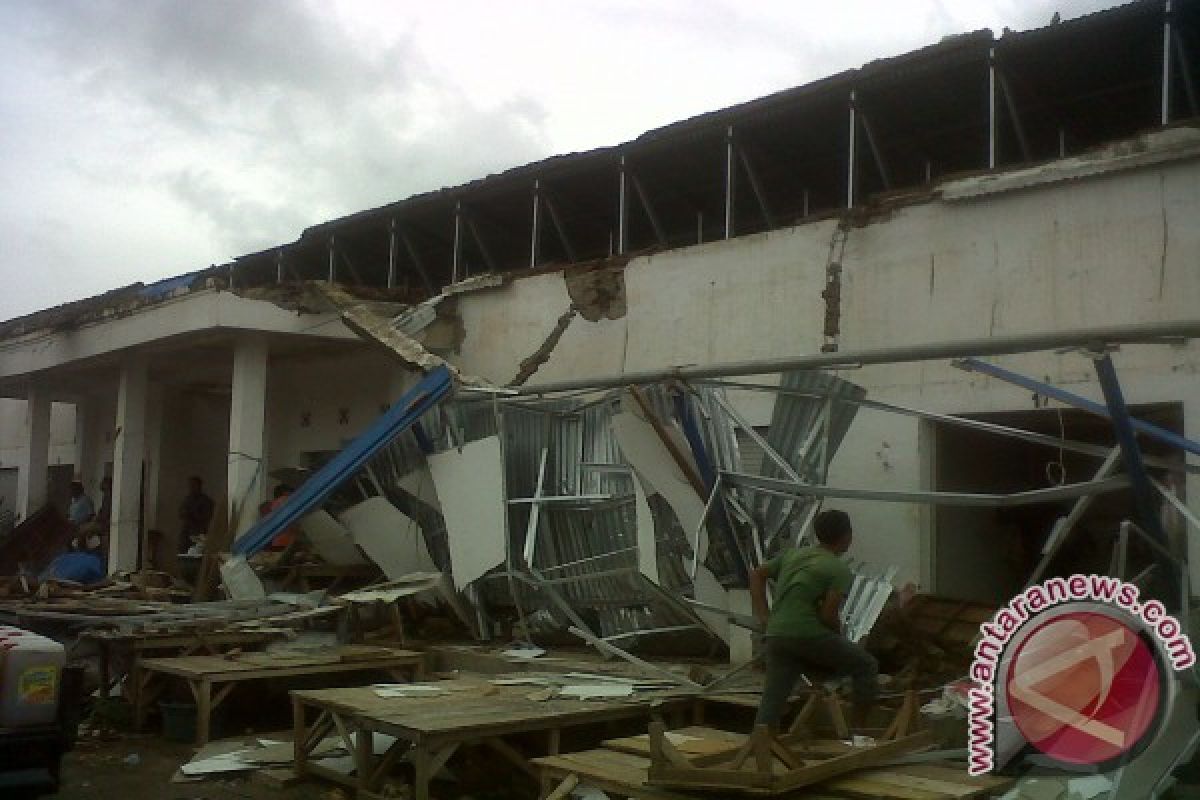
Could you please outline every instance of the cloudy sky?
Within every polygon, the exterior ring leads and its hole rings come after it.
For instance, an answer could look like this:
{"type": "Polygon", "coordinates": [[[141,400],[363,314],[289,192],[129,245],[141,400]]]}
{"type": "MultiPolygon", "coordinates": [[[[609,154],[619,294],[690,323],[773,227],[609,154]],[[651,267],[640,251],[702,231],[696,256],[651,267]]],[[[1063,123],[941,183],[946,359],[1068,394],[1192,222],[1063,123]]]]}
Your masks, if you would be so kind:
{"type": "Polygon", "coordinates": [[[307,225],[554,154],[618,143],[659,125],[752,98],[981,27],[1020,29],[1045,25],[1056,10],[1068,18],[1119,2],[1091,0],[622,0],[459,0],[441,3],[379,0],[0,0],[0,276],[0,320],[137,281],[156,280],[295,239],[307,225]]]}

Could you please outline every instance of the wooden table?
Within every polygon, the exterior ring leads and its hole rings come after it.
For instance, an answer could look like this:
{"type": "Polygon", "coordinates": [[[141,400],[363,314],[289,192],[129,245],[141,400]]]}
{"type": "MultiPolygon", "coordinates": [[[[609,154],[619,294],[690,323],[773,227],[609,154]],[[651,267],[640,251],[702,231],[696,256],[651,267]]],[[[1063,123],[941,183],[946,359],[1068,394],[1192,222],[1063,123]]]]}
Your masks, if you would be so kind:
{"type": "Polygon", "coordinates": [[[281,630],[230,630],[172,633],[134,633],[91,629],[80,634],[80,638],[95,643],[99,651],[100,696],[107,697],[113,684],[120,676],[115,675],[112,666],[116,656],[130,657],[129,678],[125,697],[136,706],[136,695],[140,680],[139,661],[150,653],[159,657],[192,655],[196,654],[219,655],[232,649],[246,647],[255,648],[286,634],[281,630]]]}
{"type": "Polygon", "coordinates": [[[386,648],[343,647],[326,657],[292,657],[266,653],[243,654],[236,659],[212,656],[190,656],[143,659],[140,664],[141,676],[136,696],[135,719],[139,729],[143,726],[149,705],[165,687],[167,677],[181,678],[186,682],[197,704],[196,744],[202,745],[208,742],[212,713],[228,696],[237,684],[250,680],[275,679],[307,675],[327,675],[349,673],[385,672],[397,680],[420,679],[424,673],[424,653],[386,648]],[[213,689],[215,684],[224,684],[214,696],[213,689]]]}
{"type": "Polygon", "coordinates": [[[652,713],[670,714],[678,718],[692,710],[695,702],[693,694],[675,691],[643,692],[619,700],[589,701],[557,698],[542,701],[529,698],[540,688],[536,686],[496,686],[477,678],[438,682],[447,692],[435,697],[381,698],[371,688],[292,690],[296,774],[319,776],[357,789],[359,799],[379,797],[377,790],[391,767],[410,750],[415,769],[415,800],[429,800],[429,782],[462,744],[486,745],[537,781],[539,774],[524,754],[502,737],[523,734],[545,734],[545,752],[557,754],[562,730],[612,721],[648,719],[652,713]],[[349,741],[349,732],[384,733],[398,740],[378,759],[372,750],[373,735],[359,735],[354,752],[356,771],[353,779],[310,762],[309,753],[333,730],[349,741]],[[310,726],[309,710],[318,712],[310,726]]]}

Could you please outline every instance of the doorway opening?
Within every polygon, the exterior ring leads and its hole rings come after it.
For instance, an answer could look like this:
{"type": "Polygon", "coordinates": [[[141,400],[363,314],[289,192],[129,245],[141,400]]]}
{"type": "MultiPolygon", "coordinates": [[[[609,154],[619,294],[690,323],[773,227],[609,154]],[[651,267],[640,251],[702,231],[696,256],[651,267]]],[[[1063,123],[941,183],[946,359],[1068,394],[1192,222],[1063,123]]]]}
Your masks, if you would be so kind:
{"type": "MultiPolygon", "coordinates": [[[[1042,556],[1042,549],[1056,521],[1071,511],[1074,499],[1002,508],[941,506],[932,508],[934,589],[939,595],[994,605],[1004,603],[1023,588],[1042,556]]],[[[1006,494],[1092,480],[1103,459],[943,422],[933,422],[933,489],[943,491],[1006,494]]],[[[1127,489],[1096,496],[1045,573],[1044,577],[1077,573],[1108,573],[1115,539],[1121,522],[1132,518],[1132,493],[1127,489]]],[[[1109,448],[1117,446],[1110,422],[1095,415],[1074,409],[1042,409],[967,415],[963,417],[1109,448]]],[[[1183,454],[1170,446],[1144,436],[1138,440],[1144,454],[1176,466],[1148,466],[1151,475],[1174,487],[1183,500],[1183,454]]],[[[1177,433],[1183,434],[1183,407],[1179,402],[1131,407],[1133,416],[1177,433]]],[[[1128,561],[1132,575],[1151,560],[1142,543],[1131,542],[1128,561]]],[[[1166,514],[1168,536],[1177,548],[1186,532],[1166,514]]]]}

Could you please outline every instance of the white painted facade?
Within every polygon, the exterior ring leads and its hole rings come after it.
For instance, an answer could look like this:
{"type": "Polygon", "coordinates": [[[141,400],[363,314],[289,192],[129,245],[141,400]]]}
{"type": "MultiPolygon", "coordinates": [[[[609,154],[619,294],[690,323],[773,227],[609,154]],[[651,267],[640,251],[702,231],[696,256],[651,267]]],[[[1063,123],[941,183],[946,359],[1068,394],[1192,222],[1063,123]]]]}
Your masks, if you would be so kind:
{"type": "MultiPolygon", "coordinates": [[[[1105,155],[944,185],[940,194],[874,212],[851,229],[844,254],[840,346],[846,350],[1117,324],[1197,318],[1200,294],[1200,134],[1186,129],[1164,131],[1131,148],[1114,147],[1105,155]]],[[[14,394],[33,370],[48,387],[79,388],[71,377],[86,368],[112,382],[91,405],[117,409],[117,377],[132,347],[148,349],[149,397],[160,394],[159,422],[145,430],[146,463],[159,463],[147,518],[169,529],[187,474],[201,474],[228,508],[227,479],[253,499],[267,496],[269,469],[302,464],[306,453],[338,449],[398,395],[404,369],[359,341],[336,321],[212,290],[76,332],[2,343],[0,381],[14,394]],[[263,468],[232,464],[228,453],[262,438],[263,468]],[[195,352],[208,378],[189,380],[179,363],[195,352]],[[259,345],[245,345],[250,334],[262,337],[259,345]]],[[[623,270],[627,311],[619,319],[590,322],[578,315],[529,384],[683,365],[784,357],[818,352],[823,341],[825,269],[837,220],[824,221],[632,259],[623,270]]],[[[542,273],[458,297],[463,338],[450,359],[468,373],[505,384],[544,340],[571,302],[562,273],[542,273]]],[[[916,419],[862,411],[833,463],[831,484],[896,489],[930,486],[930,431],[916,419]]],[[[846,374],[874,399],[954,414],[1030,409],[1029,393],[936,362],[863,368],[846,374]]],[[[931,512],[919,506],[846,501],[858,531],[856,554],[868,563],[899,565],[900,577],[935,590],[931,512]]],[[[1182,403],[1185,433],[1200,431],[1200,345],[1128,346],[1113,356],[1129,403],[1182,403]]],[[[997,358],[997,364],[1101,400],[1089,360],[1077,354],[1049,353],[997,358]]],[[[19,461],[29,435],[16,403],[0,406],[0,459],[19,461]]],[[[52,414],[50,463],[63,454],[75,427],[66,409],[52,414]]],[[[760,400],[743,402],[754,423],[765,423],[769,407],[760,400]]],[[[968,543],[961,549],[963,575],[987,570],[988,563],[973,563],[968,543]]],[[[1200,481],[1186,485],[1191,507],[1200,513],[1200,481]]],[[[80,428],[102,443],[103,419],[80,428]]]]}

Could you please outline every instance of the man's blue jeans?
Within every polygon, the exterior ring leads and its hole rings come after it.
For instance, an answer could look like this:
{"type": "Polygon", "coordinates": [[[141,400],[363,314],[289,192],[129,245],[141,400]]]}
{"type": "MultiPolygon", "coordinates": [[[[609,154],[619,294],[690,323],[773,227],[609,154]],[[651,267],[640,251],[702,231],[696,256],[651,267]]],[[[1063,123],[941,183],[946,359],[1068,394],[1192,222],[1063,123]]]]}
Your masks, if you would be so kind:
{"type": "Polygon", "coordinates": [[[802,673],[814,672],[813,679],[848,676],[852,678],[854,703],[858,706],[868,706],[876,700],[877,690],[878,661],[860,645],[852,643],[840,635],[831,633],[812,638],[766,636],[766,671],[764,687],[755,722],[756,725],[777,725],[795,685],[802,673]]]}

